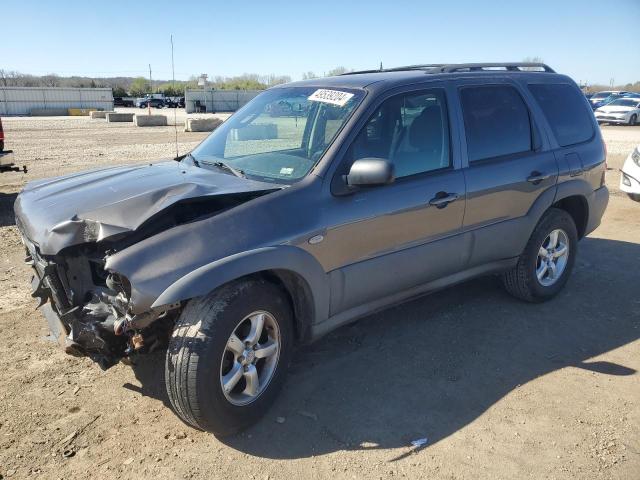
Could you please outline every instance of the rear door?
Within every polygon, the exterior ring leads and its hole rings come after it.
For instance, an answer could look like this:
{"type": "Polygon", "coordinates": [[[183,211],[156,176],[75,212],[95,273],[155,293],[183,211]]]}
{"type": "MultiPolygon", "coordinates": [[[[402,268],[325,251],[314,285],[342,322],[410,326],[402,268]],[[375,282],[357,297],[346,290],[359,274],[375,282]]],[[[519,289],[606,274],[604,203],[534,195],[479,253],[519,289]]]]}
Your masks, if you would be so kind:
{"type": "Polygon", "coordinates": [[[597,138],[597,127],[594,121],[593,116],[579,89],[575,84],[558,82],[554,83],[531,83],[527,86],[543,112],[553,136],[551,141],[560,169],[560,182],[575,180],[588,183],[587,192],[596,189],[603,185],[604,163],[604,155],[602,142],[597,138]]]}
{"type": "Polygon", "coordinates": [[[314,253],[331,276],[331,315],[403,292],[424,283],[458,271],[464,256],[460,235],[464,211],[465,195],[464,178],[452,146],[447,94],[444,88],[426,88],[421,91],[414,87],[412,91],[391,95],[377,107],[348,149],[334,178],[340,183],[340,175],[347,172],[351,164],[358,158],[376,157],[390,160],[395,165],[396,181],[390,185],[362,188],[350,195],[332,196],[328,209],[330,219],[324,241],[314,247],[314,253]]]}
{"type": "Polygon", "coordinates": [[[558,167],[554,154],[547,148],[547,143],[534,119],[527,101],[527,94],[516,84],[504,79],[497,79],[490,84],[469,79],[457,81],[457,92],[460,102],[460,113],[465,131],[463,138],[466,157],[464,172],[467,189],[467,202],[463,228],[468,235],[472,247],[466,267],[472,267],[499,260],[506,259],[519,255],[530,233],[530,223],[526,216],[538,200],[552,204],[558,175],[558,167]]]}

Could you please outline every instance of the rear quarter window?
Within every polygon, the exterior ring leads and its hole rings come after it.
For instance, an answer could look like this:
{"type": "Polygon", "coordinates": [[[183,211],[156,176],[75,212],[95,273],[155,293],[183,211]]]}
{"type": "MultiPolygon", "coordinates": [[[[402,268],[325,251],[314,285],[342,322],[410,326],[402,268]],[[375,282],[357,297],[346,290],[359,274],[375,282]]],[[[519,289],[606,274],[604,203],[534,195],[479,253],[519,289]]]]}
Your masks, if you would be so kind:
{"type": "Polygon", "coordinates": [[[592,118],[592,113],[579,91],[575,86],[568,84],[530,84],[529,89],[539,104],[548,122],[559,145],[564,147],[584,142],[592,138],[594,132],[592,118]]]}

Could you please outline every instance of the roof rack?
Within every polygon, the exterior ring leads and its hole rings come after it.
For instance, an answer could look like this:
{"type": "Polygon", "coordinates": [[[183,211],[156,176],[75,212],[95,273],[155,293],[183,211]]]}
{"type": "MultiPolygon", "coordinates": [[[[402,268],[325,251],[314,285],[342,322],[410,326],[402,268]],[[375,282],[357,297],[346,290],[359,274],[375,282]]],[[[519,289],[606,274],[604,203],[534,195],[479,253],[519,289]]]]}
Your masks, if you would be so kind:
{"type": "Polygon", "coordinates": [[[370,73],[391,72],[400,71],[423,70],[427,70],[447,66],[444,64],[419,64],[415,65],[411,65],[381,69],[375,69],[356,71],[347,72],[340,74],[343,75],[363,74],[370,73]]]}
{"type": "Polygon", "coordinates": [[[481,71],[493,71],[497,70],[518,71],[541,71],[549,73],[556,73],[554,70],[544,63],[534,62],[508,62],[504,63],[477,63],[455,64],[444,65],[440,67],[439,72],[446,73],[466,71],[470,71],[474,72],[481,71]]]}
{"type": "Polygon", "coordinates": [[[527,71],[553,73],[557,73],[545,63],[529,62],[507,62],[505,63],[475,63],[453,64],[422,64],[412,65],[382,69],[376,69],[348,72],[341,74],[344,75],[404,71],[423,70],[427,73],[443,73],[462,72],[466,71],[471,72],[489,72],[498,70],[513,71],[527,71]]]}

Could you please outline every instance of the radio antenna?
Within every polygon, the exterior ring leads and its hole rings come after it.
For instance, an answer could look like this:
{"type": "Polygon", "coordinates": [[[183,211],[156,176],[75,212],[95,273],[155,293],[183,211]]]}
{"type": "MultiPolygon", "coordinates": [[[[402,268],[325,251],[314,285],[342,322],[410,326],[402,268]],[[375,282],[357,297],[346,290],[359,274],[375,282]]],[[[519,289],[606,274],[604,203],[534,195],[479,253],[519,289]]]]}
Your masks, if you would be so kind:
{"type": "MultiPolygon", "coordinates": [[[[173,38],[172,33],[170,37],[171,45],[171,53],[172,75],[172,81],[173,93],[177,92],[176,91],[175,86],[175,77],[174,54],[174,49],[173,38]]],[[[178,143],[177,117],[177,104],[174,110],[174,126],[175,136],[176,158],[180,157],[179,156],[178,143]]]]}

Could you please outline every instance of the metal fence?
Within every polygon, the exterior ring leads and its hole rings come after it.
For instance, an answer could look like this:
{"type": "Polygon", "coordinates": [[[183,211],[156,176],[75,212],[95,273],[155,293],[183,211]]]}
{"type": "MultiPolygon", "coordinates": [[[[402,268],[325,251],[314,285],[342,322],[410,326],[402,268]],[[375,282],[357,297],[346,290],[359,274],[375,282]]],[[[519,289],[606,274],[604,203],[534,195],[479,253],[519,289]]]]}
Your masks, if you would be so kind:
{"type": "Polygon", "coordinates": [[[0,87],[0,115],[30,115],[32,110],[56,110],[74,108],[93,108],[105,110],[113,110],[113,98],[111,88],[72,88],[50,87],[0,87]]]}
{"type": "Polygon", "coordinates": [[[199,105],[206,108],[206,112],[232,112],[237,110],[243,106],[260,93],[263,91],[261,90],[186,90],[185,95],[185,103],[186,113],[193,113],[198,111],[197,106],[199,101],[199,105]]]}

